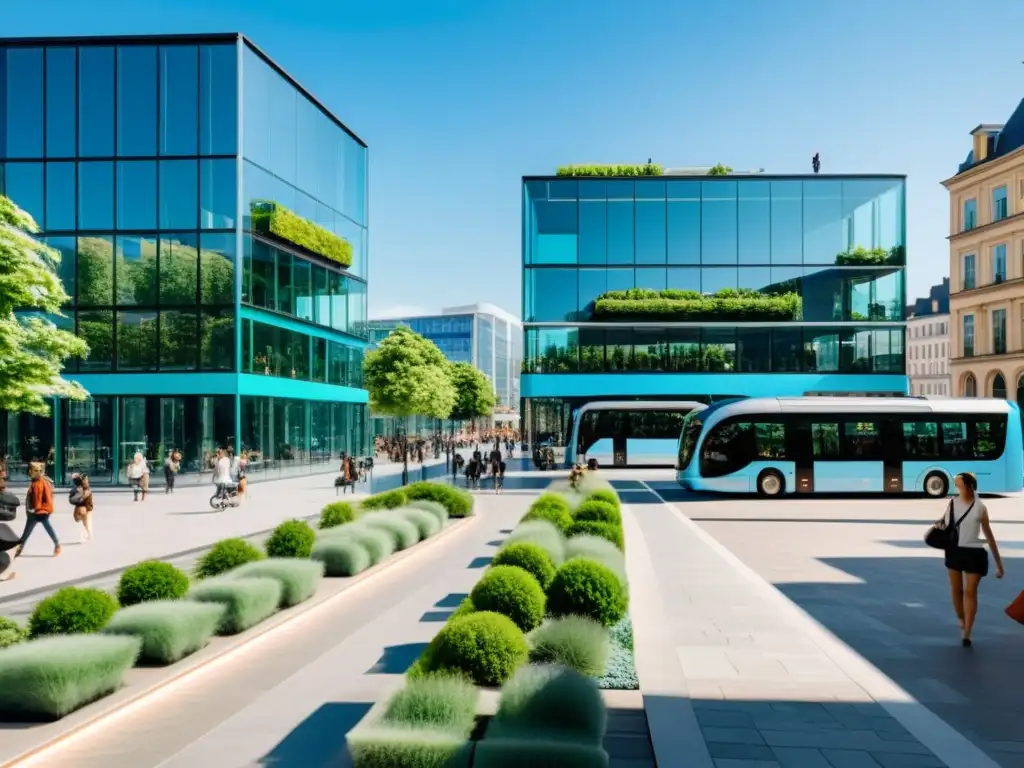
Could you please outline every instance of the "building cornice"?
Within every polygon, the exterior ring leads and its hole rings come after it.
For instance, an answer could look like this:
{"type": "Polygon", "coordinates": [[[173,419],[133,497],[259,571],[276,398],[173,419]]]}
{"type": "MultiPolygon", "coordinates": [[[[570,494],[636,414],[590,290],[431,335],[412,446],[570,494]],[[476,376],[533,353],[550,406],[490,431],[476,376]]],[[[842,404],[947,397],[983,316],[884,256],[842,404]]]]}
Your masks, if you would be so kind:
{"type": "Polygon", "coordinates": [[[998,220],[966,230],[961,231],[947,236],[947,240],[954,243],[969,239],[973,236],[979,233],[983,234],[988,234],[999,229],[1008,223],[1024,225],[1024,212],[1020,212],[998,220]]]}
{"type": "Polygon", "coordinates": [[[996,175],[1005,170],[1004,166],[1010,165],[1019,160],[1024,160],[1024,146],[1011,152],[993,159],[984,160],[959,173],[940,182],[948,190],[953,191],[990,174],[996,175]]]}

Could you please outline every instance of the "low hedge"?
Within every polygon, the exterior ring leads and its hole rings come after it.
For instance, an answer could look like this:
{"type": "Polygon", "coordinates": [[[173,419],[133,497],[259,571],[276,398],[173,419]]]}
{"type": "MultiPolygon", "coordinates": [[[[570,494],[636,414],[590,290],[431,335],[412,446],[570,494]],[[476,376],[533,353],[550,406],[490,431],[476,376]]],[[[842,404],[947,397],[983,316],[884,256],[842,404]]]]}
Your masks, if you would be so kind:
{"type": "Polygon", "coordinates": [[[97,632],[107,625],[118,609],[118,604],[112,596],[100,590],[91,588],[64,587],[41,601],[36,605],[29,619],[28,628],[30,636],[34,638],[50,635],[66,635],[97,632]]]}
{"type": "Polygon", "coordinates": [[[474,507],[474,497],[466,491],[447,484],[425,481],[421,481],[406,486],[403,490],[408,500],[413,501],[432,501],[443,505],[451,518],[460,518],[472,516],[474,507]]]}
{"type": "Polygon", "coordinates": [[[189,588],[189,579],[185,573],[171,564],[160,561],[152,560],[142,562],[130,567],[123,572],[117,585],[117,599],[121,606],[125,607],[156,600],[176,600],[184,597],[189,588]]]}
{"type": "Polygon", "coordinates": [[[590,617],[606,627],[613,626],[625,616],[628,606],[628,594],[626,588],[614,572],[600,563],[577,557],[560,567],[548,591],[548,611],[553,617],[576,615],[590,617]]]}
{"type": "Polygon", "coordinates": [[[507,617],[493,612],[476,611],[449,621],[432,640],[418,664],[422,673],[444,672],[464,675],[476,685],[485,686],[501,685],[528,657],[528,648],[523,632],[507,617]]]}
{"type": "Polygon", "coordinates": [[[365,726],[359,725],[347,734],[346,742],[353,768],[468,768],[473,762],[473,744],[467,740],[446,732],[394,725],[374,724],[365,726]]]}
{"type": "Polygon", "coordinates": [[[225,635],[236,634],[246,630],[267,618],[277,610],[281,600],[282,587],[278,580],[269,578],[229,578],[211,579],[195,585],[187,595],[190,600],[201,602],[218,603],[226,607],[218,628],[218,634],[225,635]]]}
{"type": "Polygon", "coordinates": [[[551,523],[562,532],[566,531],[572,524],[572,511],[569,503],[561,494],[549,493],[543,493],[531,505],[526,515],[522,518],[522,522],[538,520],[544,520],[551,523]]]}
{"type": "Polygon", "coordinates": [[[295,213],[274,201],[266,200],[253,201],[250,207],[251,225],[254,231],[271,234],[342,265],[347,268],[353,265],[353,247],[348,241],[313,222],[295,213]]]}
{"type": "Polygon", "coordinates": [[[351,504],[339,501],[327,504],[322,508],[318,524],[318,528],[323,530],[354,522],[356,518],[355,509],[351,504]]]}
{"type": "Polygon", "coordinates": [[[475,725],[477,701],[479,696],[479,690],[468,681],[456,676],[435,675],[423,678],[408,680],[402,689],[393,694],[382,717],[382,724],[398,725],[436,730],[459,736],[464,739],[469,738],[475,725]]]}
{"type": "Polygon", "coordinates": [[[566,542],[558,527],[549,521],[543,520],[530,520],[519,524],[507,537],[502,544],[502,549],[521,542],[526,542],[534,544],[545,550],[551,558],[556,567],[564,561],[566,542]]]}
{"type": "Polygon", "coordinates": [[[186,600],[168,600],[142,603],[120,610],[102,632],[106,634],[135,636],[141,640],[140,661],[156,664],[171,664],[203,648],[215,633],[223,617],[224,606],[217,603],[203,603],[186,600]]]}
{"type": "Polygon", "coordinates": [[[528,632],[540,625],[545,613],[545,592],[535,578],[524,569],[510,565],[497,565],[489,568],[471,591],[470,599],[476,610],[494,612],[508,617],[524,632],[528,632]]]}
{"type": "Polygon", "coordinates": [[[796,292],[773,295],[750,290],[726,289],[709,296],[693,291],[671,289],[658,291],[645,289],[630,289],[623,291],[612,291],[601,295],[594,302],[594,318],[611,318],[620,321],[654,319],[729,322],[752,321],[784,321],[799,320],[802,315],[802,299],[796,292]]]}
{"type": "Polygon", "coordinates": [[[611,488],[598,488],[587,492],[585,500],[590,501],[594,500],[599,501],[603,501],[611,504],[617,509],[621,509],[621,501],[618,494],[611,488]]]}
{"type": "Polygon", "coordinates": [[[2,649],[23,642],[29,638],[28,630],[9,618],[0,616],[0,649],[2,649]]]}
{"type": "Polygon", "coordinates": [[[343,538],[332,538],[319,539],[314,545],[311,555],[311,559],[322,563],[324,567],[324,575],[328,577],[349,577],[354,576],[370,567],[371,559],[367,548],[351,537],[343,538]]]}
{"type": "Polygon", "coordinates": [[[613,543],[606,538],[592,535],[583,534],[572,537],[566,541],[566,562],[575,558],[583,558],[599,562],[614,572],[625,585],[627,581],[627,573],[624,553],[613,543]]]}
{"type": "Polygon", "coordinates": [[[394,553],[396,545],[392,534],[385,530],[366,525],[364,521],[345,526],[322,537],[321,541],[332,541],[351,540],[363,547],[369,556],[371,565],[377,565],[394,553]]]}
{"type": "Polygon", "coordinates": [[[0,654],[0,718],[8,722],[21,722],[58,719],[81,707],[114,691],[121,686],[124,674],[135,662],[142,642],[136,637],[73,634],[65,636],[50,637],[9,647],[0,654]]]}
{"type": "Polygon", "coordinates": [[[448,522],[449,514],[447,508],[441,503],[427,499],[413,499],[408,503],[408,508],[416,508],[428,512],[437,518],[442,528],[448,522]]]}
{"type": "Polygon", "coordinates": [[[267,555],[272,558],[309,558],[316,536],[315,532],[309,524],[303,520],[294,519],[279,523],[265,543],[265,550],[267,555]]]}
{"type": "Polygon", "coordinates": [[[573,513],[574,522],[585,521],[608,523],[617,526],[622,526],[621,513],[616,505],[600,499],[590,499],[583,502],[573,513]]]}
{"type": "Polygon", "coordinates": [[[442,524],[437,516],[426,510],[410,506],[397,509],[394,513],[409,522],[416,527],[420,540],[424,540],[434,535],[440,531],[442,524]]]}
{"type": "Polygon", "coordinates": [[[597,677],[605,674],[610,650],[610,633],[599,623],[587,617],[570,615],[547,621],[528,636],[530,648],[530,662],[558,664],[588,676],[597,677]]]}
{"type": "Polygon", "coordinates": [[[359,504],[360,509],[370,511],[385,509],[393,509],[407,505],[408,499],[404,489],[401,490],[392,490],[372,495],[362,500],[359,504]]]}
{"type": "Polygon", "coordinates": [[[647,177],[663,175],[664,169],[662,165],[648,162],[644,164],[586,164],[578,165],[574,164],[559,166],[556,171],[556,175],[562,177],[647,177]]]}
{"type": "Polygon", "coordinates": [[[400,551],[410,548],[420,541],[419,529],[411,522],[395,510],[391,510],[368,516],[361,523],[370,528],[376,528],[387,532],[392,538],[395,550],[400,551]]]}
{"type": "Polygon", "coordinates": [[[214,577],[232,570],[246,563],[262,559],[264,554],[250,543],[240,538],[230,538],[219,541],[206,553],[199,559],[195,571],[196,578],[202,579],[214,577]]]}
{"type": "Polygon", "coordinates": [[[278,581],[282,587],[279,607],[283,608],[297,605],[313,596],[324,574],[324,565],[320,561],[291,558],[273,558],[243,565],[228,575],[233,578],[269,578],[278,581]]]}
{"type": "Polygon", "coordinates": [[[624,534],[621,525],[585,520],[580,520],[572,523],[568,530],[568,536],[570,538],[583,535],[602,537],[615,545],[619,550],[624,551],[624,534]]]}
{"type": "Polygon", "coordinates": [[[554,563],[549,553],[539,545],[526,541],[522,541],[511,544],[500,549],[493,559],[492,564],[496,566],[516,566],[526,571],[534,577],[542,589],[547,589],[554,577],[556,570],[554,563]]]}

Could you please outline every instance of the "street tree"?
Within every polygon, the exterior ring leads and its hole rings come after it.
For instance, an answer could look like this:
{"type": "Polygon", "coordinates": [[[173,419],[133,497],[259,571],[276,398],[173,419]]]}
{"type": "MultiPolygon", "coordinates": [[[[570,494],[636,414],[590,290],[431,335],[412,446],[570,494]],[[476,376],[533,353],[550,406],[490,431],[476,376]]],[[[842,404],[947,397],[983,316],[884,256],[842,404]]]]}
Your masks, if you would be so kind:
{"type": "Polygon", "coordinates": [[[80,384],[66,380],[60,376],[65,361],[70,358],[81,358],[88,354],[88,345],[72,333],[58,329],[50,317],[61,317],[61,308],[69,299],[57,275],[61,254],[33,237],[39,230],[33,218],[5,196],[0,195],[0,410],[48,415],[50,411],[49,398],[60,397],[83,401],[88,395],[80,384]]]}
{"type": "Polygon", "coordinates": [[[451,420],[468,421],[475,421],[476,418],[490,416],[497,401],[493,385],[483,372],[468,362],[457,362],[450,365],[451,380],[456,393],[456,400],[450,416],[451,420]]]}

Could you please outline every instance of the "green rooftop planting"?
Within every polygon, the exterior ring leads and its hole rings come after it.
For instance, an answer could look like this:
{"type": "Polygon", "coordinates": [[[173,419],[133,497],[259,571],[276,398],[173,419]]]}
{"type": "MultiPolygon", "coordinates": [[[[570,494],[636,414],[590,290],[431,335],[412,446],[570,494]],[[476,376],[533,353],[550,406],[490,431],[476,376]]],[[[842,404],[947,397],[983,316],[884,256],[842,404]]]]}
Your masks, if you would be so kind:
{"type": "Polygon", "coordinates": [[[273,201],[254,201],[251,206],[251,214],[252,228],[257,232],[273,235],[340,264],[346,268],[351,266],[353,262],[352,244],[344,239],[273,201]]]}
{"type": "Polygon", "coordinates": [[[617,164],[599,165],[590,164],[582,165],[566,165],[558,167],[556,175],[570,177],[640,177],[659,176],[663,175],[663,166],[655,163],[632,165],[621,165],[617,164]]]}
{"type": "Polygon", "coordinates": [[[710,168],[706,175],[711,176],[725,176],[733,173],[734,168],[719,163],[710,168]]]}
{"type": "Polygon", "coordinates": [[[631,289],[607,292],[598,297],[594,305],[595,318],[629,321],[655,320],[698,321],[783,321],[800,319],[802,310],[801,298],[798,293],[764,294],[752,289],[726,289],[711,295],[705,295],[696,291],[671,289],[664,290],[631,289]]]}
{"type": "Polygon", "coordinates": [[[857,246],[849,250],[837,254],[835,262],[836,266],[882,266],[892,264],[904,264],[904,246],[896,246],[890,249],[878,248],[867,249],[862,246],[857,246]]]}

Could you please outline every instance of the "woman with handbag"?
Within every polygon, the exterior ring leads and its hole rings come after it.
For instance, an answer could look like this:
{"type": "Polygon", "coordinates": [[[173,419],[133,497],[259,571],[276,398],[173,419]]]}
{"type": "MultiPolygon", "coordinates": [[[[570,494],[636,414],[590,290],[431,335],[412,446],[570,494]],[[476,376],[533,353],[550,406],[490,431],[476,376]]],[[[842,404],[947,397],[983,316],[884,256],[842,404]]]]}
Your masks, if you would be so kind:
{"type": "Polygon", "coordinates": [[[996,567],[995,574],[998,579],[1004,576],[1003,564],[991,527],[987,509],[977,492],[977,478],[971,473],[961,473],[954,478],[958,495],[951,500],[947,515],[932,528],[927,538],[929,545],[936,546],[941,542],[945,553],[944,561],[948,571],[953,605],[961,627],[962,646],[969,648],[972,644],[971,636],[978,609],[978,590],[981,580],[989,572],[989,560],[985,545],[987,540],[996,567]]]}

